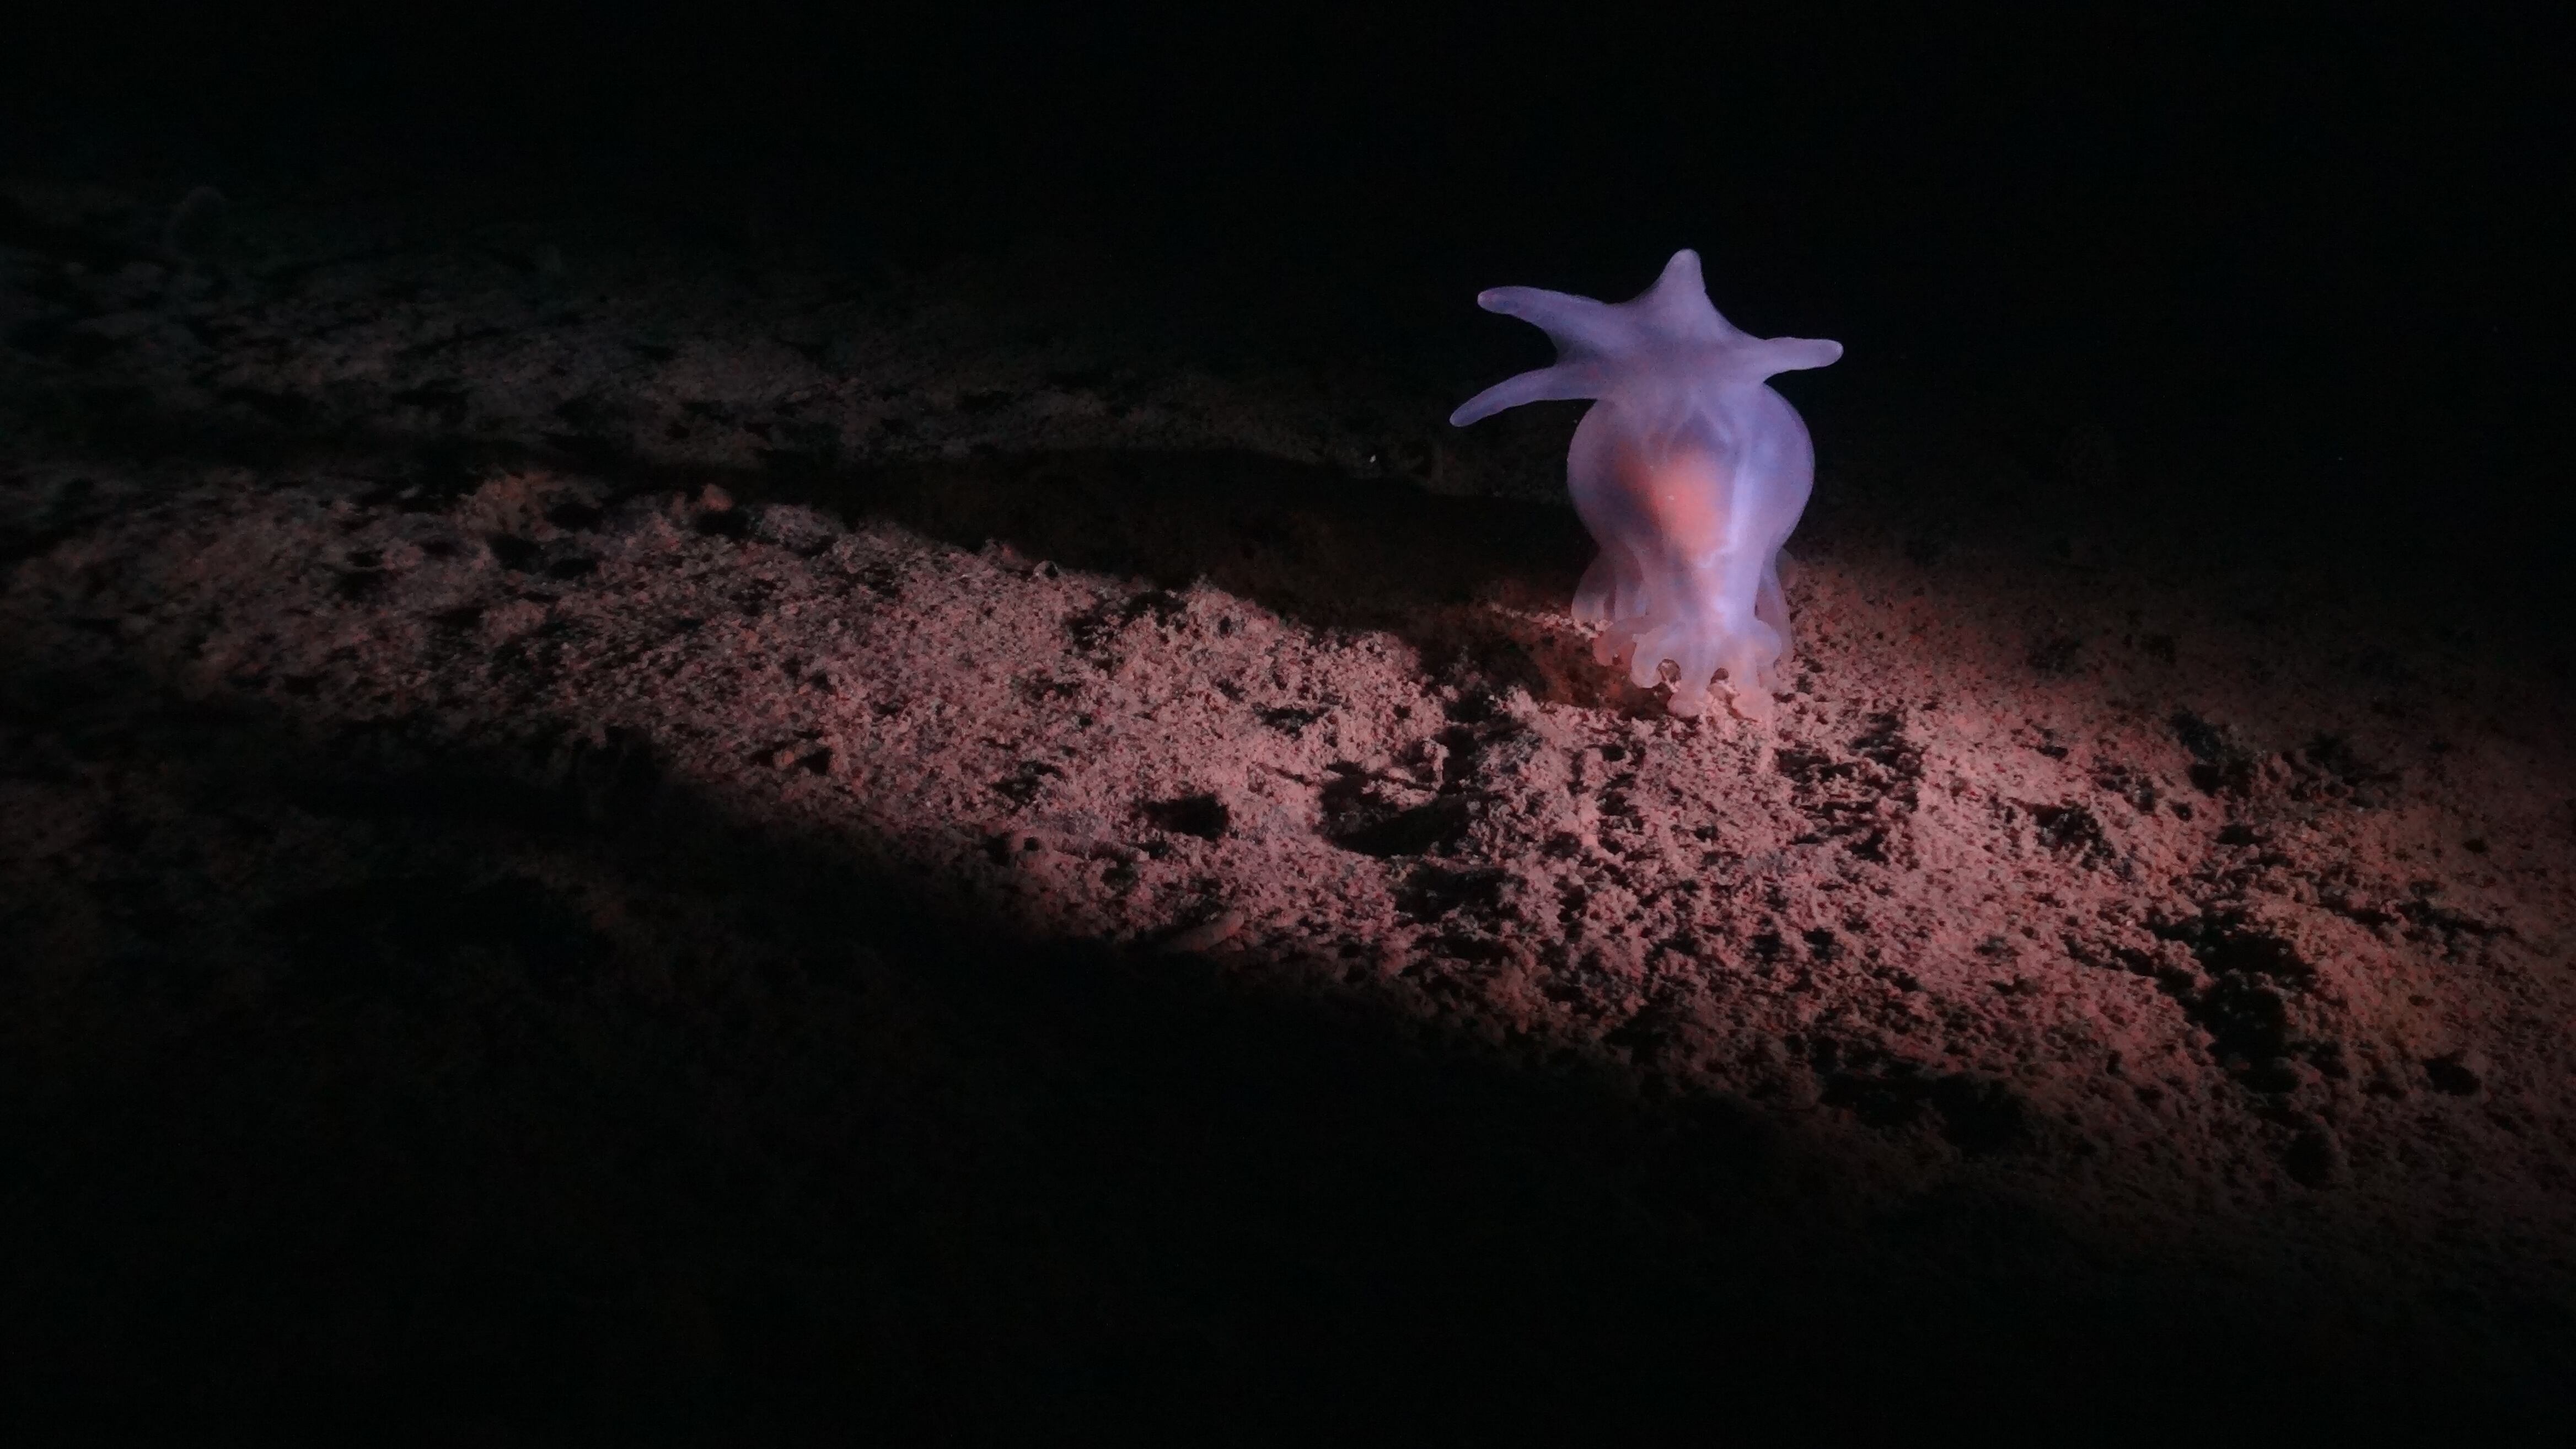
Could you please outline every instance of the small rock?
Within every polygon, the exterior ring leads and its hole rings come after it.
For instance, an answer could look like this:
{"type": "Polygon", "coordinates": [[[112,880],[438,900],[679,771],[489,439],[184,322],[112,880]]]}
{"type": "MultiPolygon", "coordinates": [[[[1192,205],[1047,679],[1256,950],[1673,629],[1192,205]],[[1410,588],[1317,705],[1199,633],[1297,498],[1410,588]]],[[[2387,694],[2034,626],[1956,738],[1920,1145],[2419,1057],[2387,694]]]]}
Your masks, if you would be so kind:
{"type": "Polygon", "coordinates": [[[1229,907],[1208,920],[1181,930],[1166,940],[1161,948],[1166,954],[1186,954],[1204,952],[1213,948],[1237,934],[1246,922],[1244,912],[1229,907]]]}
{"type": "Polygon", "coordinates": [[[2350,1180],[2349,1159],[2338,1137],[2323,1124],[2312,1124],[2300,1130],[2284,1153],[2283,1165],[2293,1180],[2313,1190],[2341,1186],[2350,1180]]]}

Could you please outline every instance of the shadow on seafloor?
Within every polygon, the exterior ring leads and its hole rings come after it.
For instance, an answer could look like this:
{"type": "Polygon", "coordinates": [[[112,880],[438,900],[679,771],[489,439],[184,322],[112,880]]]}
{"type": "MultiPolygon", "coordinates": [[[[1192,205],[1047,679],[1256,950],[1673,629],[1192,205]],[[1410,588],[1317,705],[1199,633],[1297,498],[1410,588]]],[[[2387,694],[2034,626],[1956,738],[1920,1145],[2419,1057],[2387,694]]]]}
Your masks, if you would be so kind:
{"type": "Polygon", "coordinates": [[[10,1162],[0,1308],[12,1417],[138,1428],[315,1420],[693,1437],[822,1422],[1032,1431],[1069,1423],[1356,1426],[1904,1426],[2001,1412],[2254,1417],[2310,1425],[2466,1396],[2537,1419],[2564,1399],[2542,1341],[2435,1314],[2376,1337],[2343,1324],[2340,1284],[2261,1268],[2190,1270],[2077,1239],[2041,1202],[1965,1193],[1871,1208],[1820,1138],[1738,1101],[1640,1094],[1600,1063],[1542,1069],[1356,997],[1318,998],[1211,962],[1001,936],[903,865],[869,866],[843,842],[767,826],[664,774],[644,740],[473,746],[354,724],[325,736],[265,701],[190,701],[136,669],[74,675],[5,660],[6,724],[20,768],[158,780],[216,836],[257,843],[285,817],[325,822],[353,845],[328,862],[211,854],[143,823],[120,846],[153,863],[59,888],[54,942],[8,970],[0,1129],[10,1162]]]}

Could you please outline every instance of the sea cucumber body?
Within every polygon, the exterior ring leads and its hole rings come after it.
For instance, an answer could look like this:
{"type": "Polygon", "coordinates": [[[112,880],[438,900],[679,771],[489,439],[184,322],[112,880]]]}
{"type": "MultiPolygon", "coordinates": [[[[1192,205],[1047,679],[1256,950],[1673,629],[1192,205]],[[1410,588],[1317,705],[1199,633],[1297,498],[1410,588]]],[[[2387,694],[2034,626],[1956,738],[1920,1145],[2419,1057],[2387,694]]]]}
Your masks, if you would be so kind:
{"type": "Polygon", "coordinates": [[[1729,324],[1709,303],[1694,252],[1675,254],[1653,289],[1622,305],[1531,288],[1499,288],[1480,295],[1479,305],[1538,324],[1558,344],[1559,362],[1487,388],[1452,414],[1462,426],[1510,406],[1547,399],[1596,399],[1577,428],[1567,460],[1569,490],[1579,517],[1602,550],[1578,587],[1572,615],[1600,628],[1594,651],[1602,665],[1624,665],[1638,687],[1653,687],[1672,664],[1670,710],[1686,717],[1704,712],[1713,682],[1722,676],[1736,713],[1765,722],[1792,635],[1777,560],[1813,489],[1814,451],[1797,411],[1764,381],[1780,371],[1826,366],[1841,356],[1838,342],[1749,336],[1729,324]]]}
{"type": "Polygon", "coordinates": [[[1740,712],[1763,717],[1791,636],[1775,560],[1810,497],[1813,447],[1797,413],[1772,389],[1758,385],[1723,398],[1613,396],[1586,411],[1569,452],[1568,482],[1576,512],[1601,549],[1576,592],[1572,612],[1577,622],[1601,625],[1594,655],[1605,667],[1624,663],[1638,687],[1654,686],[1666,659],[1677,669],[1669,708],[1680,716],[1701,714],[1714,676],[1723,671],[1740,712]]]}

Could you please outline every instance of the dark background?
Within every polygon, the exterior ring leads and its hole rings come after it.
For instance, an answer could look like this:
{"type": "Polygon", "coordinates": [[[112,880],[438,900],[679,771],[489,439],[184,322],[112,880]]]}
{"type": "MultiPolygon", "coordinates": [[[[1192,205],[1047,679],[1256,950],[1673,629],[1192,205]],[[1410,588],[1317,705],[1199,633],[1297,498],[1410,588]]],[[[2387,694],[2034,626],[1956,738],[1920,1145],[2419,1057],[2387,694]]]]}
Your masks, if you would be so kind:
{"type": "Polygon", "coordinates": [[[1718,305],[1752,330],[1843,339],[1847,362],[1798,386],[1803,405],[1882,418],[2012,409],[2044,450],[2062,419],[2099,423],[2137,458],[2114,508],[2189,507],[2293,543],[2317,529],[2537,589],[2566,522],[2570,204],[2558,118],[2565,22],[2450,6],[2370,21],[2299,6],[1875,7],[1834,4],[1293,6],[1256,17],[1208,6],[801,6],[755,1],[717,6],[85,7],[18,25],[1,118],[16,170],[201,179],[252,191],[517,186],[564,206],[615,205],[680,230],[786,232],[844,257],[922,264],[1078,228],[1124,271],[1091,280],[1130,308],[1192,319],[1206,349],[1338,364],[1393,361],[1476,384],[1536,351],[1466,306],[1475,289],[1509,281],[1628,296],[1681,244],[1702,249],[1718,305]]]}
{"type": "MultiPolygon", "coordinates": [[[[2572,228],[2557,111],[2566,37],[2537,23],[2432,10],[2369,25],[2306,7],[1907,7],[1693,2],[1655,14],[1596,4],[1304,7],[1248,22],[1223,6],[61,6],[12,18],[0,48],[0,171],[163,188],[211,182],[245,198],[368,199],[478,189],[724,246],[776,245],[872,276],[1055,240],[1078,259],[1066,283],[1163,328],[1180,361],[1353,370],[1452,388],[1452,398],[1536,359],[1528,331],[1481,316],[1476,290],[1505,282],[1627,296],[1678,246],[1702,250],[1718,305],[1755,332],[1839,338],[1837,367],[1793,381],[1825,457],[1821,496],[1837,486],[1837,451],[1869,437],[1901,465],[1962,418],[2045,459],[2074,426],[2101,427],[2132,461],[2114,476],[2031,470],[2112,520],[2382,558],[2391,581],[2437,579],[2507,614],[2544,618],[2575,512],[2564,442],[2572,228]]],[[[1629,1145],[1625,1108],[1392,1066],[1369,1039],[1139,986],[1142,1005],[1082,998],[1062,964],[941,943],[953,924],[745,846],[669,852],[639,824],[595,833],[651,889],[731,902],[821,960],[854,937],[929,963],[869,988],[937,997],[926,1017],[983,1022],[997,1060],[1132,1062],[1138,1084],[1106,1107],[1037,1069],[964,1060],[936,1089],[849,1042],[881,1009],[789,983],[783,1025],[748,1037],[744,1118],[820,1165],[818,1201],[876,1201],[870,1166],[1033,1115],[1057,1178],[1031,1178],[1026,1154],[960,1155],[923,1200],[1053,1221],[1060,1204],[1086,1183],[1110,1201],[1240,1208],[1257,1226],[1305,1191],[1327,1210],[1298,1226],[1361,1267],[1248,1349],[1195,1342],[1029,1393],[1042,1407],[1198,1398],[1234,1412],[1255,1398],[1219,1376],[1173,1385],[1167,1360],[1225,1366],[1293,1341],[1298,1385],[1424,1371],[1416,1337],[1495,1322],[1432,1366],[1461,1380],[1502,1376],[1540,1402],[1571,1372],[1610,1398],[1665,1364],[1725,1354],[1758,1400],[1764,1376],[1828,1358],[1854,1380],[1798,1387],[1782,1421],[1994,1367],[2017,1393],[2103,1403],[2180,1378],[2278,1388],[2260,1314],[2207,1313],[2207,1295],[2088,1306],[2092,1335],[2064,1352],[2100,1377],[2025,1369],[2054,1287],[2023,1285],[1972,1305],[1965,1334],[1873,1277],[1883,1260],[1844,1269],[1843,1299],[1760,1267],[1769,1240],[1674,1278],[1654,1255],[1579,1241],[1627,1192],[1619,1173],[1704,1153],[1732,1127],[1687,1123],[1687,1151],[1629,1145]],[[1621,1292],[1563,1288],[1544,1333],[1503,1288],[1453,1302],[1425,1289],[1487,1282],[1493,1262],[1610,1278],[1621,1292]],[[1531,1235],[1494,1246],[1384,1226],[1444,1225],[1544,1181],[1567,1201],[1525,1215],[1531,1235]],[[1747,1305],[1706,1336],[1666,1341],[1655,1294],[1747,1305]],[[1082,1154],[1150,1122],[1184,1146],[1106,1168],[1082,1154]],[[844,1123],[793,1094],[811,1070],[815,1102],[897,1100],[887,1119],[844,1123]],[[734,876],[691,884],[709,854],[743,862],[734,876]]],[[[608,1225],[631,1215],[615,1186],[676,1162],[673,1181],[755,1154],[759,1131],[692,1099],[561,1101],[570,1067],[485,1104],[496,1120],[529,1111],[531,1161],[562,1136],[619,1156],[595,1175],[576,1157],[514,1198],[486,1146],[414,1124],[409,1174],[350,1168],[351,1281],[414,1292],[423,1318],[479,1328],[485,1304],[534,1282],[570,1323],[600,1294],[560,1265],[486,1251],[513,1230],[508,1207],[563,1187],[608,1225]]],[[[1073,1279],[1096,1268],[1128,1289],[1143,1322],[1196,1323],[1153,1296],[1256,1260],[1222,1210],[1138,1225],[1063,1209],[1070,1239],[1095,1229],[1140,1262],[1072,1251],[993,1266],[972,1223],[905,1228],[951,1244],[808,1336],[974,1364],[903,1391],[939,1414],[1053,1351],[1117,1338],[1086,1313],[1106,1291],[1073,1279]],[[1007,1275],[1033,1310],[1026,1336],[916,1343],[918,1305],[945,1307],[959,1280],[1007,1275]]],[[[369,1099],[271,1081],[229,1038],[165,1067],[171,1082],[235,1082],[139,1100],[132,1131],[183,1138],[208,1183],[286,1179],[364,1136],[369,1099]],[[322,1124],[269,1142],[239,1124],[278,1100],[322,1124]]],[[[881,1270],[847,1247],[850,1219],[824,1213],[782,1240],[749,1167],[670,1237],[835,1292],[881,1270]]],[[[456,1371],[449,1359],[384,1371],[419,1405],[453,1404],[457,1375],[508,1370],[550,1403],[567,1373],[542,1356],[577,1336],[542,1315],[456,1371]]],[[[183,1230],[99,1218],[95,1239],[178,1243],[202,1298],[264,1305],[278,1322],[342,1293],[197,1259],[183,1230]]],[[[2063,1277],[2051,1239],[1969,1212],[1888,1250],[2063,1277]]],[[[361,900],[315,958],[400,956],[424,904],[361,900]]],[[[779,1343],[706,1371],[716,1379],[800,1371],[791,1351],[804,1327],[766,1296],[735,1305],[779,1343]]],[[[203,1373],[217,1408],[298,1390],[255,1346],[203,1373]]],[[[138,1364],[237,1336],[212,1315],[135,1343],[138,1364]]],[[[63,1181],[115,1178],[111,1147],[63,1133],[63,1181]]],[[[432,1003],[439,1042],[480,1044],[474,1004],[432,1003]]],[[[47,1304],[83,1304],[104,1279],[66,1259],[47,1304]]],[[[698,1050],[696,1031],[638,1010],[639,1057],[667,1030],[698,1050]]],[[[209,754],[199,725],[151,747],[184,764],[209,754]]],[[[303,1224],[332,1218],[336,1180],[276,1257],[300,1251],[303,1224]]],[[[267,735],[236,746],[245,759],[292,758],[267,735]]],[[[194,1206],[126,1192],[193,1227],[194,1206]]]]}

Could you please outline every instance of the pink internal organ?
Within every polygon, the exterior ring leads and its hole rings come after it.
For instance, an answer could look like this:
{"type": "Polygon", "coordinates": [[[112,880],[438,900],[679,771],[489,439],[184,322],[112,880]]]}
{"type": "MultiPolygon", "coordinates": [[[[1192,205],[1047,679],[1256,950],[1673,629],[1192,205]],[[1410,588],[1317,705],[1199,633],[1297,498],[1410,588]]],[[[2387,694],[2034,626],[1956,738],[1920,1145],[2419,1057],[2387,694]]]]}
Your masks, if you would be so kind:
{"type": "Polygon", "coordinates": [[[1669,707],[1677,716],[1695,716],[1705,711],[1710,683],[1723,672],[1737,713],[1767,720],[1777,664],[1789,648],[1788,617],[1776,570],[1777,546],[1736,515],[1732,473],[1704,449],[1680,449],[1654,459],[1630,445],[1586,450],[1578,438],[1576,474],[1592,473],[1597,487],[1576,490],[1586,524],[1603,547],[1577,592],[1573,612],[1577,621],[1603,625],[1593,652],[1605,667],[1625,663],[1631,681],[1643,689],[1658,683],[1666,660],[1677,669],[1669,707]]]}

